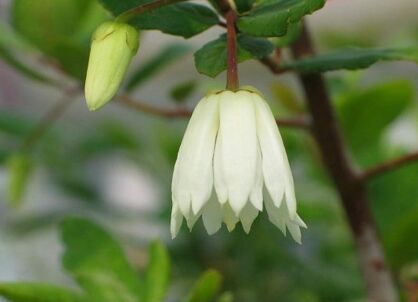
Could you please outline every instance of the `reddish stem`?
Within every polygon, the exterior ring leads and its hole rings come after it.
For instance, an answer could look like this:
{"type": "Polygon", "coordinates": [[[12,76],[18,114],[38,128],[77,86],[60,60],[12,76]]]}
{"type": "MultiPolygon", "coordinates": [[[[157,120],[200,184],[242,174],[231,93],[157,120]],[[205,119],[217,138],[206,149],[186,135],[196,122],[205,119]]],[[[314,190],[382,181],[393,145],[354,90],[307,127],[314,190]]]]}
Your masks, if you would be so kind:
{"type": "Polygon", "coordinates": [[[234,90],[238,89],[239,85],[238,73],[237,66],[237,42],[235,22],[237,17],[235,12],[231,9],[225,14],[227,29],[227,89],[234,90]]]}

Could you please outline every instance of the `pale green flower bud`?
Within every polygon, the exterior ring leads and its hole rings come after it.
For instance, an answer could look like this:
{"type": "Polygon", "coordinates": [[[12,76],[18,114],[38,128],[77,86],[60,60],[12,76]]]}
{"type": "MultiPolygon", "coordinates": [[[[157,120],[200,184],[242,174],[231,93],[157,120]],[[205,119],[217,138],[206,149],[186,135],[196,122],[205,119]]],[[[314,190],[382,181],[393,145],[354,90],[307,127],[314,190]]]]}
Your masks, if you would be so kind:
{"type": "Polygon", "coordinates": [[[139,46],[139,33],[135,28],[127,24],[115,22],[105,22],[97,28],[93,35],[85,86],[85,96],[87,101],[87,105],[90,110],[96,110],[108,102],[116,93],[122,81],[133,56],[136,54],[139,46]]]}

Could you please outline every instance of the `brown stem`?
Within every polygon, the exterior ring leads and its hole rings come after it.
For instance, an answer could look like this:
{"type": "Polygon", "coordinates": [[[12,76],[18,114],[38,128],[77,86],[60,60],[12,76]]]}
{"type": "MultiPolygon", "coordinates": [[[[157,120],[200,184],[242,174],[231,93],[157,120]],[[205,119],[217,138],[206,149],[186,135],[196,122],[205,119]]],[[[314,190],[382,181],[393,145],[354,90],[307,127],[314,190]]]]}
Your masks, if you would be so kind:
{"type": "Polygon", "coordinates": [[[274,74],[279,74],[283,73],[283,71],[280,66],[275,60],[273,57],[266,57],[259,60],[259,61],[269,69],[274,74]]]}
{"type": "Polygon", "coordinates": [[[185,0],[159,0],[141,5],[133,8],[117,16],[116,21],[122,22],[126,22],[130,20],[132,18],[143,13],[165,6],[180,2],[187,1],[185,0]]]}
{"type": "Polygon", "coordinates": [[[192,112],[190,110],[182,108],[176,109],[171,109],[158,107],[147,103],[132,99],[132,98],[126,95],[120,95],[115,97],[118,103],[130,108],[140,111],[147,114],[165,117],[171,118],[178,117],[190,117],[192,112]]]}
{"type": "Polygon", "coordinates": [[[361,178],[364,180],[368,180],[373,178],[374,177],[399,168],[413,161],[417,161],[418,159],[418,152],[415,152],[392,160],[385,163],[380,164],[374,167],[372,167],[366,170],[362,173],[361,178]]]}
{"type": "Polygon", "coordinates": [[[52,124],[56,122],[64,113],[72,102],[77,99],[74,97],[79,91],[79,87],[74,88],[66,89],[62,98],[48,110],[38,123],[28,134],[24,139],[20,147],[22,151],[30,151],[39,140],[50,128],[52,124]]]}
{"type": "Polygon", "coordinates": [[[238,72],[237,65],[237,44],[236,29],[235,24],[237,16],[234,10],[230,9],[225,15],[227,27],[227,86],[226,88],[234,91],[239,88],[238,72]]]}
{"type": "MultiPolygon", "coordinates": [[[[368,205],[368,198],[364,182],[357,175],[349,159],[341,134],[324,80],[321,74],[317,73],[299,75],[306,97],[306,101],[312,116],[312,128],[314,137],[319,147],[324,164],[336,186],[356,243],[361,269],[366,282],[367,290],[370,301],[377,302],[393,302],[398,301],[395,285],[385,262],[384,253],[377,232],[375,223],[368,205]]],[[[298,40],[291,48],[296,59],[309,55],[314,55],[314,50],[305,25],[298,40]]]]}
{"type": "MultiPolygon", "coordinates": [[[[144,113],[156,116],[171,118],[186,118],[191,116],[192,112],[191,110],[184,108],[173,109],[167,108],[158,107],[145,102],[142,102],[138,100],[135,100],[129,96],[125,95],[120,95],[116,97],[117,103],[122,105],[144,113]]],[[[276,119],[276,121],[279,126],[292,128],[309,129],[310,127],[310,121],[304,117],[298,118],[286,118],[276,119]]]]}

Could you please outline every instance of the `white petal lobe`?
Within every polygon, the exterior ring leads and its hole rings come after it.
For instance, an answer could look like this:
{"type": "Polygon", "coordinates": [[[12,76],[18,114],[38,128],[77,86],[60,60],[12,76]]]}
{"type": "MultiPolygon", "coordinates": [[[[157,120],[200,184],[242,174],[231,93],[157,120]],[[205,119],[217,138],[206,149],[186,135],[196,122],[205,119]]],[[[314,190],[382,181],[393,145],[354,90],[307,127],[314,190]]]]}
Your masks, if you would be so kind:
{"type": "Polygon", "coordinates": [[[259,211],[250,203],[247,203],[246,205],[240,214],[240,220],[242,224],[244,231],[248,234],[250,231],[252,224],[257,216],[259,211]]]}
{"type": "Polygon", "coordinates": [[[205,206],[203,210],[202,217],[204,225],[209,235],[211,235],[215,233],[221,228],[222,222],[222,211],[221,206],[216,197],[214,193],[213,195],[205,206]]]}
{"type": "Polygon", "coordinates": [[[250,93],[246,91],[240,91],[235,93],[228,91],[224,91],[220,96],[220,123],[218,139],[221,143],[220,147],[219,164],[223,173],[228,193],[228,201],[237,216],[244,207],[249,197],[254,182],[257,162],[257,146],[256,127],[254,107],[250,93]]]}
{"type": "Polygon", "coordinates": [[[174,205],[172,210],[171,217],[170,228],[172,239],[174,239],[177,235],[181,227],[183,219],[182,213],[179,210],[176,205],[174,205]]]}
{"type": "Polygon", "coordinates": [[[212,191],[213,183],[213,167],[212,163],[216,137],[219,123],[218,104],[218,98],[215,94],[201,100],[195,109],[186,130],[178,155],[174,170],[172,188],[173,196],[173,200],[177,200],[182,214],[187,217],[190,211],[190,205],[193,211],[193,214],[197,214],[209,198],[212,191]]]}
{"type": "Polygon", "coordinates": [[[253,94],[257,117],[257,134],[261,149],[263,161],[263,171],[264,181],[276,207],[280,207],[285,194],[286,203],[291,217],[294,218],[296,215],[296,203],[294,191],[293,179],[283,142],[273,115],[267,103],[257,94],[253,94]]]}

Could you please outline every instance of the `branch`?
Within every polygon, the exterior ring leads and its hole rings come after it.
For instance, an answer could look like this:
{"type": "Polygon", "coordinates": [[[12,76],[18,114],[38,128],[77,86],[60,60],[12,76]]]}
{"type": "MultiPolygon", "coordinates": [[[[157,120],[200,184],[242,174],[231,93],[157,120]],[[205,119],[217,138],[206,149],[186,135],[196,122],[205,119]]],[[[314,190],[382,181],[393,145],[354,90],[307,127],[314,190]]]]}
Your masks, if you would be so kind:
{"type": "Polygon", "coordinates": [[[267,67],[273,74],[280,74],[284,72],[285,70],[282,69],[279,64],[275,61],[273,57],[264,57],[266,58],[259,59],[260,63],[261,63],[267,67]]]}
{"type": "Polygon", "coordinates": [[[120,95],[115,97],[118,103],[125,106],[147,114],[164,117],[170,118],[181,117],[190,117],[193,112],[189,110],[184,108],[173,109],[158,107],[141,101],[135,100],[127,95],[120,95]]]}
{"type": "Polygon", "coordinates": [[[180,2],[187,1],[185,0],[159,0],[152,2],[141,5],[133,8],[119,15],[116,19],[118,21],[122,22],[126,22],[130,20],[132,18],[143,13],[165,6],[180,2]]]}
{"type": "MultiPolygon", "coordinates": [[[[116,100],[119,104],[150,115],[159,116],[169,118],[186,118],[192,116],[192,110],[185,108],[177,108],[173,109],[169,108],[164,108],[157,106],[152,105],[148,103],[136,100],[127,95],[120,95],[116,96],[116,100]]],[[[310,122],[307,118],[303,117],[297,118],[286,118],[276,119],[276,121],[279,126],[292,128],[309,129],[310,127],[310,122]]]]}
{"type": "Polygon", "coordinates": [[[50,128],[65,112],[69,107],[70,104],[77,98],[73,97],[80,91],[78,87],[64,89],[64,93],[61,99],[49,109],[41,119],[35,126],[27,135],[24,139],[21,145],[20,149],[23,151],[29,151],[43,136],[50,128]]]}
{"type": "MultiPolygon", "coordinates": [[[[384,253],[377,232],[375,223],[368,205],[368,197],[364,181],[358,177],[354,168],[350,161],[347,152],[329,95],[322,75],[317,73],[299,75],[306,97],[307,104],[312,116],[312,131],[319,148],[324,164],[337,188],[344,209],[356,244],[360,265],[366,285],[369,301],[394,302],[398,301],[395,285],[385,262],[384,253]]],[[[292,51],[296,59],[315,54],[309,34],[304,26],[301,35],[292,47],[292,51]]]]}
{"type": "Polygon", "coordinates": [[[412,162],[413,161],[418,161],[418,150],[417,152],[406,155],[399,158],[394,159],[385,163],[380,164],[374,167],[369,168],[362,173],[360,177],[364,180],[366,181],[385,173],[400,168],[405,165],[412,162]]]}

